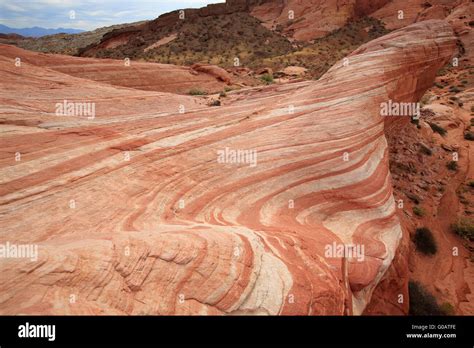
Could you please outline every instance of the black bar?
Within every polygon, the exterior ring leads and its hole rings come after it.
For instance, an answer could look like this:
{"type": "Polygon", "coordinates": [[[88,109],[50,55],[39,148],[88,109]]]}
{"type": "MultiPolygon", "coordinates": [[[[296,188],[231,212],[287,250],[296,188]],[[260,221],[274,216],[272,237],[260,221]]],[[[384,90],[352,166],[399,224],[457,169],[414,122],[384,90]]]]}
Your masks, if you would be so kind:
{"type": "Polygon", "coordinates": [[[19,346],[49,346],[71,344],[105,345],[110,344],[116,345],[123,344],[136,346],[147,344],[171,345],[182,344],[190,345],[209,344],[225,345],[236,344],[242,345],[255,344],[261,345],[274,344],[296,345],[309,344],[314,347],[324,345],[335,346],[339,345],[352,346],[359,344],[406,346],[426,346],[447,345],[451,347],[473,347],[473,316],[459,317],[369,317],[261,317],[257,316],[203,317],[127,316],[2,316],[0,320],[0,348],[19,346]],[[47,338],[19,338],[19,326],[27,323],[31,325],[55,325],[55,340],[50,342],[47,338]],[[456,338],[407,338],[407,334],[455,334],[456,338]]]}

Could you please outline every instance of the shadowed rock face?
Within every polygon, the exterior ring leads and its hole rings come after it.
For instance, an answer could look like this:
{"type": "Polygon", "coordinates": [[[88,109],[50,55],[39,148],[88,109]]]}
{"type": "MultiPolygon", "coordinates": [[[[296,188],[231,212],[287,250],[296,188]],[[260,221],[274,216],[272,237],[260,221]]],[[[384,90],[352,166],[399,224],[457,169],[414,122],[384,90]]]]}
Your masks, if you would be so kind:
{"type": "Polygon", "coordinates": [[[282,27],[283,35],[291,37],[299,41],[306,41],[325,36],[326,34],[343,26],[350,20],[360,18],[368,15],[390,2],[390,0],[346,0],[342,1],[326,0],[310,0],[306,1],[292,0],[283,1],[264,1],[256,2],[250,5],[250,14],[261,20],[266,27],[274,29],[277,25],[282,27]]]}
{"type": "Polygon", "coordinates": [[[450,59],[456,45],[451,27],[443,21],[423,21],[362,46],[348,58],[332,67],[319,81],[271,87],[261,92],[252,92],[228,106],[204,109],[193,98],[162,94],[146,95],[143,91],[122,89],[76,78],[68,88],[66,74],[25,64],[25,70],[15,70],[11,59],[1,59],[2,85],[19,78],[37,83],[32,88],[18,83],[2,86],[0,96],[2,101],[1,116],[13,125],[24,120],[53,123],[57,129],[14,127],[1,135],[0,170],[0,214],[2,218],[1,243],[38,244],[39,252],[36,263],[26,259],[0,259],[3,279],[0,283],[0,314],[360,314],[371,299],[372,292],[392,262],[402,235],[391,188],[384,124],[389,132],[394,122],[380,117],[380,104],[389,101],[416,101],[431,83],[437,70],[450,59]],[[67,91],[75,86],[77,95],[87,96],[88,88],[94,88],[98,112],[95,120],[63,118],[47,114],[47,100],[70,97],[67,91]],[[364,246],[363,259],[330,257],[326,249],[333,244],[364,246]],[[196,108],[183,114],[170,112],[158,115],[152,107],[161,103],[171,109],[184,102],[196,108]],[[249,150],[244,157],[232,157],[232,150],[249,150]],[[114,94],[120,114],[106,100],[114,94]],[[21,161],[15,162],[15,152],[22,153],[21,161]]]}
{"type": "Polygon", "coordinates": [[[296,0],[264,1],[248,1],[249,13],[261,20],[266,27],[273,28],[280,25],[284,35],[300,41],[306,41],[325,36],[330,32],[340,28],[352,20],[368,16],[380,19],[388,29],[398,29],[414,23],[430,19],[445,19],[454,8],[462,3],[469,4],[471,0],[427,0],[345,0],[341,1],[327,0],[310,0],[304,1],[296,0]]]}

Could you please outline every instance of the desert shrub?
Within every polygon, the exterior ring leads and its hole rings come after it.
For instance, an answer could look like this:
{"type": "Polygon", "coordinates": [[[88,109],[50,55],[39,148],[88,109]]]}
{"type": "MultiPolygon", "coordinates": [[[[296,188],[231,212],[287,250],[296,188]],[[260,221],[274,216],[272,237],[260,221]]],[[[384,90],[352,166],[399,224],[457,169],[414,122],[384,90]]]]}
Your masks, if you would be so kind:
{"type": "Polygon", "coordinates": [[[434,296],[430,293],[419,283],[415,281],[409,281],[409,315],[443,315],[445,314],[438,304],[434,296]]]}
{"type": "Polygon", "coordinates": [[[446,75],[448,71],[447,67],[442,67],[444,68],[439,69],[437,73],[436,72],[436,76],[442,76],[446,75]]]}
{"type": "Polygon", "coordinates": [[[443,136],[448,132],[442,127],[434,123],[430,122],[428,123],[433,131],[443,136]]]}
{"type": "Polygon", "coordinates": [[[427,146],[421,143],[419,144],[420,148],[420,152],[426,155],[431,156],[432,154],[432,150],[427,146]]]}
{"type": "Polygon", "coordinates": [[[427,255],[434,255],[437,251],[437,247],[436,242],[432,234],[431,230],[425,227],[417,228],[415,232],[414,241],[417,250],[427,255]]]}
{"type": "Polygon", "coordinates": [[[447,168],[452,171],[457,171],[458,167],[458,165],[456,161],[449,161],[447,164],[447,168]]]}
{"type": "Polygon", "coordinates": [[[420,100],[420,105],[423,106],[428,104],[432,96],[432,95],[429,94],[425,94],[420,100]]]}
{"type": "Polygon", "coordinates": [[[474,222],[472,219],[466,218],[460,218],[458,221],[451,226],[453,231],[458,235],[463,238],[472,241],[474,240],[474,222]]]}
{"type": "Polygon", "coordinates": [[[197,88],[193,88],[187,93],[190,95],[196,96],[197,95],[205,95],[208,93],[197,88]]]}
{"type": "Polygon", "coordinates": [[[418,206],[414,206],[413,209],[414,214],[420,217],[423,217],[425,215],[425,211],[422,207],[418,206]]]}
{"type": "Polygon", "coordinates": [[[470,131],[466,132],[465,131],[464,138],[464,139],[472,141],[473,139],[474,141],[474,133],[470,131]]]}
{"type": "Polygon", "coordinates": [[[413,193],[407,191],[406,193],[405,191],[405,195],[412,201],[416,204],[418,204],[423,200],[420,197],[413,193]]]}
{"type": "Polygon", "coordinates": [[[260,79],[267,84],[269,84],[273,83],[274,79],[273,80],[273,75],[269,74],[265,74],[261,76],[260,79]]]}
{"type": "Polygon", "coordinates": [[[461,92],[461,88],[460,90],[457,86],[451,86],[449,89],[450,92],[457,93],[461,92]]]}
{"type": "Polygon", "coordinates": [[[474,180],[472,180],[468,182],[468,186],[471,186],[469,187],[474,188],[474,180]]]}
{"type": "Polygon", "coordinates": [[[209,106],[219,106],[221,105],[221,101],[217,99],[212,101],[209,103],[209,106]]]}
{"type": "Polygon", "coordinates": [[[440,308],[445,315],[455,315],[455,309],[449,302],[445,302],[441,304],[440,308]]]}

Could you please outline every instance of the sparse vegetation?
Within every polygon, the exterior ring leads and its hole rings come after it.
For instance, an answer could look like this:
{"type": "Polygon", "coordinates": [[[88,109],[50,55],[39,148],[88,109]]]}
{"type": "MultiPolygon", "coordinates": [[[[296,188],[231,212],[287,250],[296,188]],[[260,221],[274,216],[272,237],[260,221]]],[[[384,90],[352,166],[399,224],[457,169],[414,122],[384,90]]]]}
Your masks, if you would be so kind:
{"type": "Polygon", "coordinates": [[[422,143],[419,143],[420,148],[420,152],[426,155],[431,156],[432,154],[432,150],[427,146],[422,143]]]}
{"type": "Polygon", "coordinates": [[[353,21],[321,38],[316,39],[313,43],[308,44],[298,43],[299,47],[292,52],[280,56],[264,57],[261,66],[270,67],[275,71],[287,66],[293,65],[300,66],[307,68],[308,72],[307,76],[316,79],[323,75],[329,68],[339,60],[343,58],[362,44],[391,32],[385,28],[383,23],[377,19],[368,17],[353,21]],[[368,33],[363,29],[370,28],[368,33]]]}
{"type": "Polygon", "coordinates": [[[413,213],[418,216],[421,217],[423,217],[425,215],[425,211],[422,207],[418,206],[414,206],[413,209],[413,213]]]}
{"type": "Polygon", "coordinates": [[[456,86],[450,86],[449,89],[449,91],[453,93],[457,93],[461,92],[461,89],[456,86]]]}
{"type": "Polygon", "coordinates": [[[201,90],[197,88],[193,88],[187,93],[190,95],[194,96],[198,96],[207,95],[207,92],[201,90]]]}
{"type": "Polygon", "coordinates": [[[435,123],[431,122],[428,122],[428,123],[433,131],[441,135],[441,136],[445,136],[447,132],[444,128],[440,126],[435,123]]]}
{"type": "Polygon", "coordinates": [[[458,169],[458,163],[455,161],[449,161],[447,164],[447,168],[452,171],[457,171],[458,169]]]}
{"type": "Polygon", "coordinates": [[[440,308],[442,312],[446,315],[455,315],[455,309],[449,302],[445,302],[441,304],[440,308]]]}
{"type": "MultiPolygon", "coordinates": [[[[263,59],[285,55],[296,50],[288,40],[279,34],[268,29],[261,25],[259,20],[244,12],[238,12],[207,17],[195,17],[157,28],[142,35],[145,39],[143,43],[138,41],[137,45],[128,44],[121,49],[124,53],[129,49],[128,56],[135,57],[141,57],[148,61],[181,65],[185,63],[206,63],[218,65],[225,68],[234,68],[234,59],[238,57],[240,65],[253,68],[261,64],[263,59]],[[170,36],[173,33],[179,33],[175,39],[163,45],[144,52],[144,48],[149,46],[160,39],[170,36]]],[[[106,54],[116,54],[111,51],[106,54]]]]}
{"type": "Polygon", "coordinates": [[[436,242],[430,229],[426,227],[422,227],[415,230],[414,242],[417,250],[426,255],[434,255],[437,251],[437,247],[436,242]]]}
{"type": "Polygon", "coordinates": [[[405,192],[405,195],[412,201],[416,204],[418,204],[423,200],[420,197],[413,193],[409,192],[405,192]]]}
{"type": "Polygon", "coordinates": [[[428,104],[430,101],[432,97],[432,95],[428,93],[426,93],[420,100],[420,106],[422,107],[428,104]]]}
{"type": "Polygon", "coordinates": [[[464,133],[464,139],[471,141],[474,140],[474,133],[470,131],[468,131],[464,133]]]}
{"type": "Polygon", "coordinates": [[[445,315],[445,312],[440,307],[437,302],[434,296],[430,293],[418,282],[410,280],[409,283],[409,315],[445,315]]]}
{"type": "Polygon", "coordinates": [[[472,241],[474,240],[474,222],[472,219],[463,217],[464,218],[461,218],[455,223],[451,226],[453,231],[458,235],[463,238],[472,241]]]}
{"type": "Polygon", "coordinates": [[[266,84],[272,84],[274,81],[273,75],[271,74],[265,74],[260,77],[260,79],[266,84]]]}

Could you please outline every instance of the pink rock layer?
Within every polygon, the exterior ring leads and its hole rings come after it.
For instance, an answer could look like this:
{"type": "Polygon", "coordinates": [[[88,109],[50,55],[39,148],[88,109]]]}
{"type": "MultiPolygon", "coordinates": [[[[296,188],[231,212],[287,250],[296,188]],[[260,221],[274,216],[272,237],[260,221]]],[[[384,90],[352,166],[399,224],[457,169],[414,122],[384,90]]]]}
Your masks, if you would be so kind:
{"type": "Polygon", "coordinates": [[[0,314],[204,314],[337,315],[362,313],[371,299],[371,295],[393,261],[403,235],[393,198],[384,128],[391,129],[395,121],[380,116],[380,103],[416,101],[431,84],[437,70],[451,58],[457,43],[450,25],[443,21],[425,21],[400,30],[365,45],[330,69],[320,80],[247,92],[247,96],[224,107],[202,107],[195,98],[120,88],[70,76],[28,63],[16,68],[11,58],[1,58],[0,116],[3,120],[0,151],[0,213],[3,222],[0,243],[38,244],[38,259],[1,258],[0,314]],[[71,97],[95,100],[98,112],[95,118],[54,116],[54,102],[71,97]],[[333,245],[353,244],[364,247],[363,259],[327,255],[327,247],[333,245]],[[224,156],[234,150],[254,151],[236,161],[224,156]],[[175,111],[183,104],[197,106],[182,113],[175,111]]]}
{"type": "Polygon", "coordinates": [[[23,63],[29,63],[41,67],[47,68],[76,77],[119,86],[149,91],[155,91],[184,94],[188,94],[193,89],[199,89],[206,92],[218,92],[223,90],[227,84],[231,84],[231,77],[225,70],[213,65],[206,65],[199,69],[169,64],[149,63],[128,60],[108,59],[100,59],[73,57],[65,55],[37,53],[2,44],[0,44],[1,57],[13,59],[20,58],[23,63]]]}

